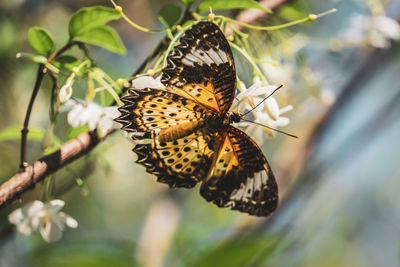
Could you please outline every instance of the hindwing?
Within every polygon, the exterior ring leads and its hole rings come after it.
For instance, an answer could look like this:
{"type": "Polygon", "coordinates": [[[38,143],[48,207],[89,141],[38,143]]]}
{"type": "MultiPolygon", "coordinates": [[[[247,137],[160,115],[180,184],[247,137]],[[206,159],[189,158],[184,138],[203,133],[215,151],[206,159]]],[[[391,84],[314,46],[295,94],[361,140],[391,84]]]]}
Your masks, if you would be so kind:
{"type": "Polygon", "coordinates": [[[253,140],[242,131],[232,126],[228,126],[220,139],[219,147],[214,155],[211,167],[207,175],[207,178],[203,181],[200,192],[205,199],[214,203],[220,207],[226,207],[253,215],[260,216],[267,216],[276,209],[278,201],[278,188],[273,174],[265,157],[262,152],[253,140]]]}
{"type": "Polygon", "coordinates": [[[189,135],[172,141],[164,142],[160,142],[156,135],[150,144],[142,144],[136,145],[133,151],[139,156],[136,162],[146,167],[147,172],[157,175],[157,181],[168,184],[171,187],[183,187],[190,188],[205,177],[210,166],[212,155],[215,153],[209,145],[212,141],[214,137],[212,133],[206,131],[206,128],[192,133],[189,135]]]}

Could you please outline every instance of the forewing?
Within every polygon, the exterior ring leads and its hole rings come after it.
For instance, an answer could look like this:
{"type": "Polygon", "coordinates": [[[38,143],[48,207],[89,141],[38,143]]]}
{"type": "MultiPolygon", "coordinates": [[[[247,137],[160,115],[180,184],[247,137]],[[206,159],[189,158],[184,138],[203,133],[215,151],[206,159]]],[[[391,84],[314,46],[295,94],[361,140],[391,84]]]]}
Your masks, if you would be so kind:
{"type": "Polygon", "coordinates": [[[201,129],[186,136],[173,141],[165,142],[160,142],[155,135],[153,142],[149,144],[142,144],[136,145],[133,151],[139,156],[136,162],[146,167],[146,171],[157,176],[157,181],[168,184],[171,187],[184,187],[189,188],[193,187],[196,183],[205,178],[208,169],[210,168],[211,160],[214,151],[210,145],[214,138],[212,134],[205,129],[201,129]]]}
{"type": "Polygon", "coordinates": [[[211,22],[205,21],[201,21],[186,31],[180,39],[180,43],[176,46],[171,54],[167,59],[167,65],[163,71],[161,82],[167,86],[172,88],[179,94],[192,99],[218,112],[224,113],[228,111],[232,103],[235,94],[236,86],[236,79],[235,68],[232,53],[229,44],[224,35],[217,25],[211,22]]]}
{"type": "Polygon", "coordinates": [[[267,216],[276,209],[278,201],[278,191],[276,182],[273,174],[265,157],[253,140],[242,131],[230,125],[221,140],[218,149],[213,158],[212,164],[206,179],[203,182],[200,192],[205,199],[214,203],[220,207],[226,207],[253,215],[260,216],[267,216]]]}
{"type": "Polygon", "coordinates": [[[191,123],[195,124],[204,119],[210,112],[196,102],[171,92],[163,90],[147,88],[145,89],[130,89],[127,96],[120,98],[124,104],[119,109],[121,116],[115,120],[123,124],[122,129],[128,132],[141,132],[148,133],[158,129],[162,129],[176,126],[187,123],[191,123]]]}

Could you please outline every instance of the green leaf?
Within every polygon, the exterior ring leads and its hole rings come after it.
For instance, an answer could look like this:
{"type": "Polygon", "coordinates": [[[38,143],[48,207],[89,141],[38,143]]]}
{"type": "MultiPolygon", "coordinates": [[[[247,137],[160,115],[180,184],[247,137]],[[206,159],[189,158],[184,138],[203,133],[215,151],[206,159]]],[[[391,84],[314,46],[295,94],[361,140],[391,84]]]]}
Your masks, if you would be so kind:
{"type": "Polygon", "coordinates": [[[159,18],[161,22],[170,28],[176,24],[179,20],[181,16],[182,12],[181,8],[175,5],[169,4],[170,5],[166,5],[160,10],[159,14],[159,18]]]}
{"type": "Polygon", "coordinates": [[[76,137],[82,133],[88,131],[90,129],[88,125],[83,125],[75,128],[71,128],[67,135],[67,140],[70,140],[76,137]]]}
{"type": "Polygon", "coordinates": [[[196,0],[181,0],[181,2],[187,6],[188,6],[194,3],[196,0]]]}
{"type": "Polygon", "coordinates": [[[126,50],[117,32],[113,29],[107,26],[103,25],[104,26],[100,26],[93,28],[89,31],[82,33],[74,38],[75,40],[99,46],[104,48],[112,52],[120,54],[126,54],[126,50]]]}
{"type": "Polygon", "coordinates": [[[38,53],[46,55],[50,53],[54,50],[55,46],[54,40],[50,33],[46,30],[42,28],[38,27],[31,27],[28,32],[28,40],[33,49],[38,53]]]}
{"type": "Polygon", "coordinates": [[[69,33],[71,37],[79,36],[93,29],[103,25],[111,20],[119,19],[122,15],[116,11],[112,8],[101,6],[95,6],[83,8],[77,11],[71,18],[69,24],[69,33]]]}
{"type": "Polygon", "coordinates": [[[62,55],[58,57],[57,58],[52,64],[58,68],[62,68],[71,71],[74,67],[78,67],[81,63],[78,59],[73,56],[69,55],[62,55]]]}
{"type": "MultiPolygon", "coordinates": [[[[21,126],[12,126],[2,130],[0,133],[0,141],[11,140],[17,140],[21,138],[21,126]]],[[[29,140],[36,140],[41,141],[44,135],[45,130],[41,128],[33,127],[29,127],[29,131],[27,136],[29,140]]]]}
{"type": "Polygon", "coordinates": [[[260,4],[253,0],[204,0],[199,4],[198,8],[198,12],[202,12],[209,11],[209,7],[210,7],[214,10],[229,9],[243,9],[252,8],[261,10],[269,13],[273,13],[270,9],[262,7],[260,4]]]}
{"type": "Polygon", "coordinates": [[[288,5],[281,6],[283,7],[279,9],[279,16],[289,21],[301,19],[307,16],[307,14],[300,9],[297,5],[295,5],[291,4],[293,5],[288,5]]]}

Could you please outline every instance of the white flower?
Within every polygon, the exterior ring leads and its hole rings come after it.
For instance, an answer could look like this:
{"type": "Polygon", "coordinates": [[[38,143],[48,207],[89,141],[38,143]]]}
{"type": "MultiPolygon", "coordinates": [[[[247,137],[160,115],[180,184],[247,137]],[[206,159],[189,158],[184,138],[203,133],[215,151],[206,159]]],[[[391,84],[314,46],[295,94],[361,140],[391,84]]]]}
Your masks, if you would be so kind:
{"type": "Polygon", "coordinates": [[[44,240],[50,242],[58,241],[61,237],[62,233],[65,229],[65,225],[71,228],[77,228],[78,224],[76,220],[70,216],[60,211],[65,204],[63,200],[53,200],[47,203],[36,200],[27,204],[23,207],[15,210],[8,217],[10,223],[15,224],[19,233],[25,235],[29,235],[33,232],[39,230],[44,240]]]}
{"type": "Polygon", "coordinates": [[[141,76],[131,81],[132,86],[137,89],[151,88],[160,89],[164,89],[165,87],[160,81],[161,77],[155,78],[154,78],[150,76],[141,76]]]}
{"type": "Polygon", "coordinates": [[[67,81],[61,88],[59,94],[59,99],[61,103],[64,103],[70,99],[72,95],[72,86],[74,82],[74,79],[72,75],[67,81]]]}
{"type": "Polygon", "coordinates": [[[106,107],[105,106],[104,111],[99,120],[97,126],[97,133],[100,138],[102,138],[106,136],[108,132],[108,131],[112,129],[114,124],[114,119],[118,117],[120,114],[117,108],[118,107],[113,106],[111,107],[106,107]]]}
{"type": "Polygon", "coordinates": [[[375,16],[368,16],[357,14],[350,21],[348,30],[347,28],[342,35],[343,40],[348,43],[360,44],[364,44],[366,43],[374,47],[379,48],[386,48],[390,47],[390,40],[400,40],[400,26],[397,21],[393,19],[383,15],[375,16]]]}
{"type": "Polygon", "coordinates": [[[103,113],[103,108],[99,105],[93,102],[91,102],[87,105],[86,106],[82,103],[78,102],[75,102],[68,114],[67,118],[68,122],[71,126],[75,128],[83,125],[88,124],[91,130],[95,129],[100,118],[103,113]]]}
{"type": "Polygon", "coordinates": [[[92,131],[97,128],[99,137],[104,137],[107,133],[107,132],[113,128],[113,119],[119,116],[119,113],[116,106],[108,107],[104,108],[94,102],[90,102],[86,107],[83,103],[71,100],[67,102],[67,106],[70,110],[67,117],[68,122],[71,126],[75,128],[87,124],[92,131]]]}
{"type": "MultiPolygon", "coordinates": [[[[251,112],[253,119],[244,117],[247,119],[267,126],[273,128],[283,127],[289,124],[289,119],[281,115],[293,109],[294,108],[290,105],[280,108],[278,103],[272,94],[259,106],[251,112]]],[[[243,84],[238,87],[243,91],[236,97],[236,100],[232,106],[232,109],[236,109],[243,114],[246,110],[250,110],[262,101],[266,97],[274,91],[278,86],[262,86],[261,82],[258,80],[249,88],[247,90],[243,84]]],[[[266,138],[266,133],[269,135],[273,135],[273,131],[259,125],[250,122],[242,121],[238,123],[240,127],[244,128],[247,133],[260,145],[262,145],[266,138]]]]}

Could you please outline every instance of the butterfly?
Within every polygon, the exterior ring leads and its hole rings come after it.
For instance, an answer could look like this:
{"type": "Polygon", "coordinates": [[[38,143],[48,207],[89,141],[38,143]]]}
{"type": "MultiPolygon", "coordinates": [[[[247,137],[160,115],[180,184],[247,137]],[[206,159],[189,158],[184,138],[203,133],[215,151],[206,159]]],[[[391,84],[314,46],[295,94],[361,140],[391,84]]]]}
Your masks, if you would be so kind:
{"type": "Polygon", "coordinates": [[[146,171],[157,176],[157,181],[168,184],[172,188],[178,187],[191,188],[201,182],[200,194],[208,201],[220,207],[226,207],[257,216],[268,216],[276,209],[278,202],[278,190],[276,181],[267,160],[255,142],[246,134],[231,124],[240,121],[241,115],[238,111],[229,112],[236,92],[236,71],[230,46],[224,35],[217,25],[208,21],[200,21],[184,32],[171,54],[167,58],[167,64],[162,71],[161,82],[165,87],[164,89],[149,88],[141,89],[129,89],[128,94],[121,99],[123,104],[119,109],[121,116],[115,120],[122,124],[122,129],[129,133],[137,142],[133,150],[138,156],[137,162],[145,167],[146,171]]]}

